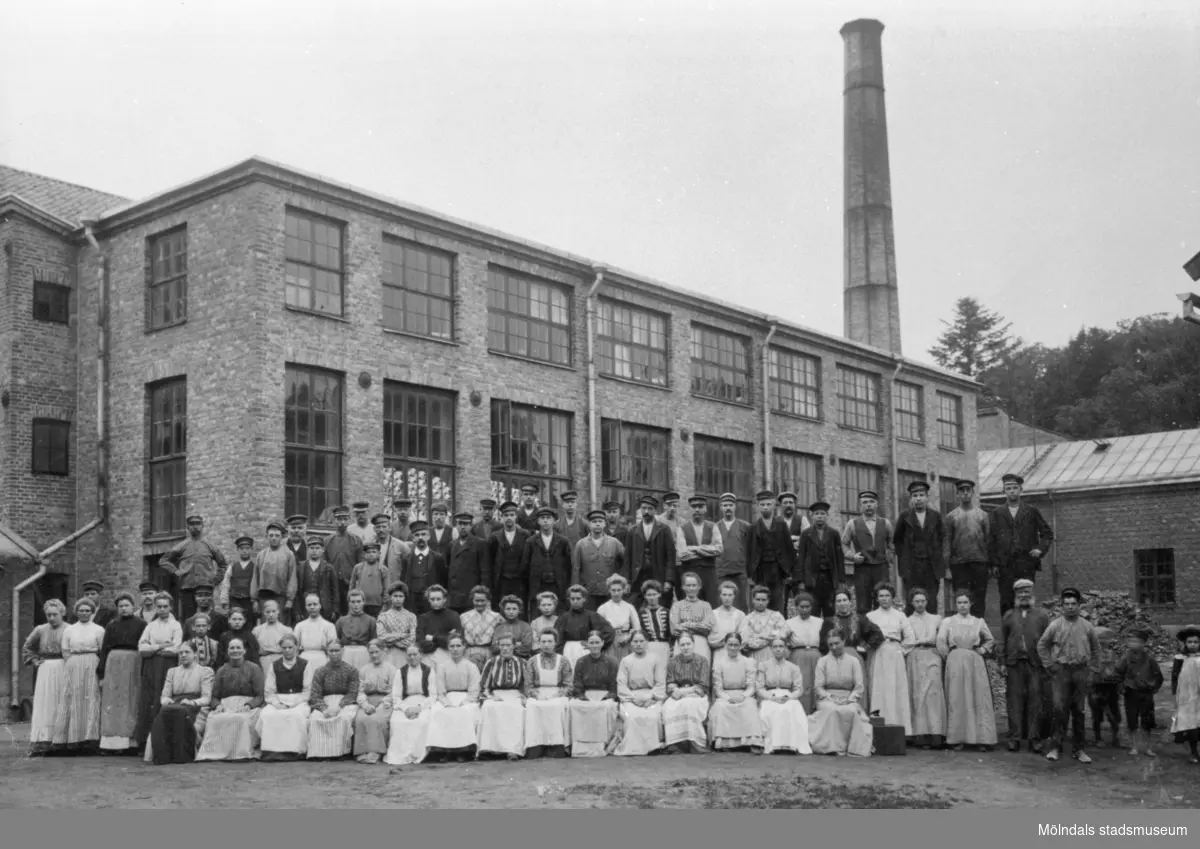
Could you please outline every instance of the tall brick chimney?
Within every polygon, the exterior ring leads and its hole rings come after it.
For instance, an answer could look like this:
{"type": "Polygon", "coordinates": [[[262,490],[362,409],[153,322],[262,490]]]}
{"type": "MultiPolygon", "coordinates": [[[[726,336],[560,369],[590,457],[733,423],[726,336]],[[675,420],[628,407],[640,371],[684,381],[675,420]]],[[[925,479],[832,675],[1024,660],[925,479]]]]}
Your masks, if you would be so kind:
{"type": "Polygon", "coordinates": [[[901,353],[900,317],[896,271],[881,48],[882,22],[861,18],[844,25],[840,31],[845,43],[844,134],[845,159],[844,170],[845,235],[844,256],[844,321],[846,338],[897,354],[901,353]]]}

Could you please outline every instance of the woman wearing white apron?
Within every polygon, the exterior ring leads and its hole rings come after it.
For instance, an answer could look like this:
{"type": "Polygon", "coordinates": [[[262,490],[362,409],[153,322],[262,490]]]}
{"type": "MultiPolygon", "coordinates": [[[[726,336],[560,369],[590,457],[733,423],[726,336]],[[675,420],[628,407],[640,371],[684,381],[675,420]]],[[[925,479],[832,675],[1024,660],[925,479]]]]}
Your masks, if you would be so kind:
{"type": "Polygon", "coordinates": [[[869,653],[866,667],[869,680],[870,714],[878,713],[889,724],[905,727],[905,737],[912,737],[911,702],[908,684],[908,673],[905,659],[915,642],[908,620],[902,611],[893,606],[895,591],[889,583],[879,583],[875,589],[878,607],[866,614],[867,618],[881,630],[884,640],[878,647],[869,653]]]}
{"type": "MultiPolygon", "coordinates": [[[[265,676],[263,670],[255,664],[245,660],[245,648],[240,639],[232,639],[227,646],[228,660],[215,674],[211,694],[213,708],[207,719],[198,751],[195,757],[196,761],[230,761],[256,759],[261,756],[260,743],[261,714],[265,696],[265,676]]],[[[289,641],[293,659],[296,655],[294,637],[288,635],[285,639],[289,641]]]]}
{"type": "Polygon", "coordinates": [[[386,661],[398,670],[407,663],[407,648],[414,643],[416,635],[417,619],[415,614],[404,607],[409,590],[405,582],[397,581],[388,588],[390,608],[383,610],[377,618],[376,625],[377,638],[381,640],[385,647],[386,661]]]}
{"type": "Polygon", "coordinates": [[[299,656],[314,671],[327,663],[326,646],[337,639],[337,633],[334,625],[322,617],[320,596],[310,593],[305,600],[306,618],[295,625],[293,631],[298,642],[299,656]]]}
{"type": "Polygon", "coordinates": [[[773,639],[786,633],[786,625],[782,614],[768,608],[771,592],[769,588],[759,585],[751,590],[752,609],[746,616],[738,630],[743,646],[744,653],[753,659],[756,664],[764,663],[772,658],[770,646],[773,639]]]}
{"type": "Polygon", "coordinates": [[[438,697],[438,676],[433,667],[422,662],[420,648],[410,644],[406,651],[406,665],[394,675],[391,699],[393,705],[388,752],[384,760],[391,765],[419,764],[426,756],[429,727],[433,709],[438,697]]]}
{"type": "Polygon", "coordinates": [[[514,643],[511,636],[502,634],[498,639],[499,655],[489,660],[483,670],[481,682],[481,714],[478,745],[478,755],[504,755],[510,761],[518,760],[525,754],[525,663],[514,655],[514,643]]]}
{"type": "Polygon", "coordinates": [[[586,642],[590,633],[596,631],[601,634],[605,650],[613,643],[614,631],[608,620],[596,613],[585,609],[588,596],[586,588],[581,585],[574,585],[568,589],[569,609],[557,618],[555,627],[563,656],[573,668],[580,658],[587,654],[586,642]]]}
{"type": "Polygon", "coordinates": [[[713,749],[725,750],[749,747],[753,754],[762,754],[762,727],[755,701],[756,683],[756,667],[753,660],[741,654],[742,642],[737,632],[726,636],[724,649],[713,661],[713,701],[709,715],[709,733],[713,749]]]}
{"type": "Polygon", "coordinates": [[[34,628],[23,645],[23,657],[25,664],[35,666],[36,678],[30,734],[30,755],[42,755],[51,750],[54,733],[55,714],[65,688],[66,678],[61,642],[67,626],[64,621],[65,605],[57,599],[51,599],[42,606],[48,622],[34,628]]]}
{"type": "Polygon", "coordinates": [[[619,661],[630,652],[630,640],[632,633],[640,627],[637,610],[623,599],[629,587],[626,580],[621,574],[612,574],[606,581],[610,600],[600,605],[597,612],[607,620],[614,630],[614,640],[608,650],[611,655],[619,661]]]}
{"type": "Polygon", "coordinates": [[[309,726],[306,759],[340,758],[351,753],[359,685],[359,671],[343,660],[343,648],[337,639],[327,646],[328,663],[314,672],[311,685],[309,726]]]}
{"type": "Polygon", "coordinates": [[[481,674],[475,664],[465,658],[465,640],[461,634],[451,633],[447,640],[450,660],[436,667],[437,702],[432,709],[428,734],[428,755],[441,760],[453,759],[464,762],[474,757],[478,741],[480,710],[479,705],[481,674]]]}
{"type": "Polygon", "coordinates": [[[263,760],[299,760],[307,753],[309,702],[314,671],[311,664],[299,655],[296,636],[285,636],[280,643],[283,655],[266,673],[264,692],[266,704],[258,718],[258,731],[263,760]]]}
{"type": "Polygon", "coordinates": [[[655,658],[665,668],[671,656],[671,641],[669,611],[660,604],[662,588],[658,581],[651,579],[642,583],[641,592],[644,602],[638,613],[640,628],[646,634],[648,641],[648,654],[655,658]]]}
{"type": "Polygon", "coordinates": [[[568,695],[571,689],[573,670],[564,658],[555,652],[557,637],[555,631],[547,630],[538,635],[538,653],[527,661],[526,678],[525,730],[525,758],[551,757],[556,758],[566,757],[570,743],[569,710],[568,695]]]}
{"type": "Polygon", "coordinates": [[[665,697],[665,670],[647,652],[647,641],[644,633],[637,631],[631,638],[632,653],[622,659],[618,672],[618,694],[621,704],[620,712],[623,723],[623,734],[613,753],[617,755],[648,755],[663,748],[662,707],[665,697]]]}
{"type": "Polygon", "coordinates": [[[358,708],[354,723],[354,756],[360,763],[377,764],[388,751],[392,709],[392,688],[397,671],[387,660],[382,642],[374,638],[368,646],[370,662],[359,669],[359,692],[356,700],[358,708]]]}
{"type": "Polygon", "coordinates": [[[821,655],[825,634],[830,629],[824,619],[812,615],[813,598],[808,592],[799,592],[794,598],[797,615],[785,621],[787,644],[790,650],[789,660],[799,667],[804,683],[804,691],[801,698],[801,704],[807,716],[815,710],[815,698],[813,690],[816,665],[821,655]]]}
{"type": "Polygon", "coordinates": [[[711,682],[711,670],[708,661],[694,653],[694,645],[699,639],[686,632],[679,637],[676,645],[677,651],[667,664],[667,698],[663,707],[664,740],[668,753],[704,753],[709,751],[706,727],[709,708],[709,693],[711,682]]]}
{"type": "Polygon", "coordinates": [[[694,571],[683,574],[682,583],[684,598],[676,601],[671,607],[669,617],[671,637],[677,641],[680,635],[685,631],[695,636],[694,653],[710,661],[712,655],[709,638],[716,625],[712,608],[708,602],[698,599],[702,586],[701,580],[694,571]]]}
{"type": "Polygon", "coordinates": [[[786,639],[781,636],[773,639],[770,648],[773,657],[758,667],[756,689],[764,739],[764,754],[771,754],[778,751],[787,751],[797,754],[812,754],[807,717],[801,703],[805,687],[800,667],[786,659],[787,651],[786,639]]]}
{"type": "Polygon", "coordinates": [[[603,651],[603,636],[594,630],[587,638],[587,654],[576,662],[572,677],[572,688],[569,712],[570,718],[571,757],[603,757],[616,730],[618,715],[617,678],[620,664],[603,651]]]}

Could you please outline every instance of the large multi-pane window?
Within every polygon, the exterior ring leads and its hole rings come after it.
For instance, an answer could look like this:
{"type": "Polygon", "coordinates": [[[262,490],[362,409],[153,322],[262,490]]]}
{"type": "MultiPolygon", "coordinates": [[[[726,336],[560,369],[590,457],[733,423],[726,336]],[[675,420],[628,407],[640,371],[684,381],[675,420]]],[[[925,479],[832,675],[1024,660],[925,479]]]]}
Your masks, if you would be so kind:
{"type": "Polygon", "coordinates": [[[768,355],[768,370],[770,408],[776,411],[812,419],[820,419],[820,360],[814,357],[771,348],[768,355]]]}
{"type": "Polygon", "coordinates": [[[181,377],[149,386],[149,449],[147,453],[149,470],[150,532],[154,535],[186,531],[187,471],[187,380],[181,377]]]}
{"type": "Polygon", "coordinates": [[[898,487],[897,498],[899,502],[899,510],[907,509],[910,505],[910,498],[908,490],[908,486],[914,482],[918,481],[927,482],[927,475],[923,473],[909,470],[898,470],[898,487]]]}
{"type": "Polygon", "coordinates": [[[488,348],[493,351],[564,365],[571,364],[570,293],[562,286],[491,267],[488,273],[488,348]]]}
{"type": "Polygon", "coordinates": [[[385,328],[445,340],[453,339],[453,258],[449,255],[424,247],[385,237],[382,250],[383,322],[385,328]]]}
{"type": "Polygon", "coordinates": [[[599,370],[602,374],[660,386],[667,386],[667,321],[665,317],[622,304],[602,300],[597,305],[596,354],[599,370]]]}
{"type": "Polygon", "coordinates": [[[42,474],[69,475],[69,440],[70,422],[38,418],[32,421],[32,472],[42,474]]]}
{"type": "Polygon", "coordinates": [[[837,368],[839,411],[839,421],[841,425],[861,430],[880,432],[880,375],[840,365],[837,368]]]}
{"type": "Polygon", "coordinates": [[[774,482],[779,492],[792,492],[796,494],[798,510],[806,510],[813,503],[822,498],[823,482],[823,460],[820,456],[776,449],[772,451],[773,473],[774,482]]]}
{"type": "Polygon", "coordinates": [[[291,307],[339,316],[343,315],[343,229],[342,224],[288,208],[286,215],[286,233],[285,244],[286,304],[291,307]]]}
{"type": "Polygon", "coordinates": [[[1174,548],[1158,548],[1134,550],[1136,567],[1135,588],[1138,603],[1145,605],[1163,605],[1176,604],[1174,548]]]}
{"type": "Polygon", "coordinates": [[[714,519],[720,515],[719,496],[727,491],[737,497],[736,516],[750,521],[754,514],[753,489],[754,449],[752,444],[697,435],[694,439],[694,487],[696,494],[708,498],[708,516],[714,519]]]}
{"type": "Polygon", "coordinates": [[[658,498],[670,487],[670,431],[633,424],[612,419],[603,419],[601,425],[601,477],[603,484],[602,501],[620,501],[628,512],[636,510],[641,497],[648,494],[658,498]]]}
{"type": "Polygon", "coordinates": [[[962,405],[962,398],[938,391],[937,395],[938,405],[938,441],[939,447],[957,450],[962,450],[964,446],[962,405]]]}
{"type": "Polygon", "coordinates": [[[285,515],[300,514],[308,516],[312,524],[331,524],[331,510],[342,502],[342,468],[343,458],[342,417],[344,390],[343,377],[336,373],[304,366],[287,365],[285,379],[285,515]]]}
{"type": "Polygon", "coordinates": [[[147,304],[147,326],[150,331],[185,322],[187,315],[187,272],[188,236],[186,227],[181,227],[149,238],[149,274],[147,304]]]}
{"type": "Polygon", "coordinates": [[[573,488],[572,463],[572,414],[548,409],[514,404],[506,400],[492,399],[491,408],[492,495],[499,501],[510,500],[520,502],[520,488],[525,482],[539,486],[539,504],[557,505],[559,493],[573,488]]]}
{"type": "Polygon", "coordinates": [[[744,338],[707,327],[693,324],[691,349],[691,394],[744,404],[750,404],[748,362],[748,342],[744,338]]]}
{"type": "Polygon", "coordinates": [[[898,381],[895,385],[895,399],[894,422],[898,439],[915,442],[924,442],[924,425],[923,388],[918,385],[898,381]]]}
{"type": "Polygon", "coordinates": [[[410,516],[429,520],[429,508],[432,503],[445,502],[453,513],[455,472],[455,393],[384,381],[384,446],[385,497],[388,504],[397,497],[406,497],[414,501],[410,516]]]}
{"type": "MultiPolygon", "coordinates": [[[[841,489],[841,500],[840,509],[843,514],[855,515],[860,514],[859,493],[867,490],[876,492],[882,500],[881,483],[881,469],[876,466],[845,461],[840,461],[839,470],[841,489]]],[[[877,513],[881,515],[887,514],[881,499],[877,513]]]]}

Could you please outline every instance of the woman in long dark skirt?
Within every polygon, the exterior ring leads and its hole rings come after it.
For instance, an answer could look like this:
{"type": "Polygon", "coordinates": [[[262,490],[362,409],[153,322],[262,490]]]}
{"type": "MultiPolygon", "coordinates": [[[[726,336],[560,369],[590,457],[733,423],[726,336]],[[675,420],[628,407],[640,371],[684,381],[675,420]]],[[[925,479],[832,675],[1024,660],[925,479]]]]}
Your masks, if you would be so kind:
{"type": "Polygon", "coordinates": [[[155,618],[148,623],[139,641],[139,651],[142,661],[139,713],[135,742],[139,750],[144,750],[156,717],[161,707],[161,695],[168,670],[176,666],[178,650],[182,644],[182,627],[171,613],[173,599],[168,593],[160,592],[155,597],[155,618]]]}
{"type": "Polygon", "coordinates": [[[173,763],[189,763],[194,762],[199,739],[202,735],[212,697],[214,674],[212,669],[198,663],[195,650],[190,643],[185,643],[179,648],[177,666],[168,670],[161,694],[161,708],[153,724],[145,759],[157,765],[173,763]]]}
{"type": "Polygon", "coordinates": [[[99,655],[97,677],[102,680],[100,750],[117,754],[129,754],[135,751],[135,739],[139,709],[142,659],[138,649],[141,636],[148,623],[135,615],[136,605],[131,593],[120,593],[116,600],[118,617],[108,623],[99,655]]]}

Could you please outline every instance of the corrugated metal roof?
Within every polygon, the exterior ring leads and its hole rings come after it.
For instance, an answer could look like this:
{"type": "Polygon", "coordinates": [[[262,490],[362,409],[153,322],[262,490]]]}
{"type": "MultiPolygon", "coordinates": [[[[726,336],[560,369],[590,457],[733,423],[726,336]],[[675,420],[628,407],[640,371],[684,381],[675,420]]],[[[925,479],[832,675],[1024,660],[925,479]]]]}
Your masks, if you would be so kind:
{"type": "Polygon", "coordinates": [[[1037,448],[1025,447],[979,452],[980,475],[979,492],[984,496],[1002,493],[1002,476],[1010,471],[1025,477],[1024,490],[1028,492],[1161,482],[1200,476],[1200,428],[1095,440],[1048,444],[1037,448]]]}
{"type": "Polygon", "coordinates": [[[126,198],[3,165],[0,165],[0,196],[11,193],[57,217],[78,225],[85,218],[96,217],[116,204],[126,202],[126,198]]]}

